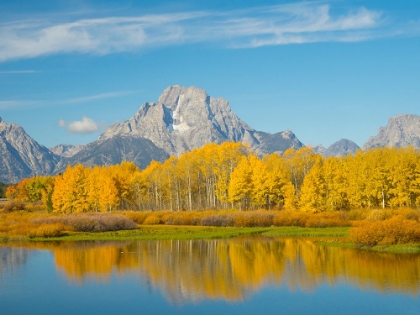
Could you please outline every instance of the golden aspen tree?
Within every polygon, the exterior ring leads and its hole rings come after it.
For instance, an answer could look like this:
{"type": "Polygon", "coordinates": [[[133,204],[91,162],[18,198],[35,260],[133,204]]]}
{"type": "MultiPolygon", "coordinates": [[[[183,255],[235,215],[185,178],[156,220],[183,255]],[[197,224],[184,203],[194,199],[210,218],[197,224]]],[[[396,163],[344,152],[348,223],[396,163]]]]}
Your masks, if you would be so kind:
{"type": "Polygon", "coordinates": [[[388,159],[389,167],[389,179],[391,188],[389,189],[390,199],[389,203],[391,207],[403,207],[401,206],[411,207],[415,205],[415,197],[411,188],[416,179],[416,159],[417,159],[415,151],[413,147],[408,147],[406,148],[395,148],[389,149],[389,155],[388,159]]]}
{"type": "Polygon", "coordinates": [[[326,202],[327,192],[325,180],[322,167],[322,161],[318,161],[320,162],[315,163],[309,172],[305,177],[302,185],[299,204],[302,210],[313,213],[327,210],[326,209],[326,202]]]}
{"type": "Polygon", "coordinates": [[[241,159],[243,155],[247,155],[250,149],[245,145],[241,143],[231,142],[225,142],[217,147],[215,158],[215,174],[217,178],[216,188],[215,193],[218,199],[226,209],[228,200],[228,189],[229,185],[230,175],[233,171],[241,159]]]}
{"type": "Polygon", "coordinates": [[[91,210],[97,212],[101,210],[99,204],[101,196],[101,190],[103,186],[103,181],[106,176],[106,172],[104,167],[96,166],[89,172],[87,179],[87,202],[90,204],[91,210]]]}
{"type": "Polygon", "coordinates": [[[88,194],[87,183],[88,171],[90,170],[79,164],[73,167],[68,166],[64,173],[56,177],[54,192],[52,197],[54,212],[68,213],[89,212],[89,204],[87,198],[88,194]]]}
{"type": "Polygon", "coordinates": [[[133,194],[131,182],[135,179],[135,174],[140,171],[137,166],[133,162],[123,161],[121,164],[115,165],[108,168],[110,175],[114,179],[114,183],[118,191],[120,202],[120,209],[130,209],[133,203],[133,194]]]}
{"type": "Polygon", "coordinates": [[[284,152],[283,157],[285,158],[286,164],[289,168],[291,176],[291,180],[295,187],[295,191],[298,196],[300,195],[300,189],[303,183],[305,177],[315,163],[320,157],[314,153],[313,149],[306,147],[297,150],[290,148],[284,152]]]}
{"type": "Polygon", "coordinates": [[[293,184],[290,179],[290,170],[287,166],[284,159],[278,153],[273,153],[263,157],[263,161],[265,165],[268,172],[268,176],[266,182],[266,188],[268,195],[268,207],[270,210],[272,202],[273,204],[283,207],[287,210],[295,210],[296,208],[297,198],[293,184]]]}
{"type": "Polygon", "coordinates": [[[102,180],[102,186],[100,192],[99,207],[102,212],[111,212],[112,210],[117,208],[120,203],[120,197],[119,192],[117,188],[115,179],[113,177],[105,176],[102,180]]]}
{"type": "Polygon", "coordinates": [[[229,200],[233,206],[235,204],[239,204],[239,210],[245,210],[249,209],[250,205],[251,194],[252,188],[252,174],[251,165],[247,157],[243,156],[238,164],[235,168],[230,175],[230,180],[228,190],[229,196],[229,200]]]}

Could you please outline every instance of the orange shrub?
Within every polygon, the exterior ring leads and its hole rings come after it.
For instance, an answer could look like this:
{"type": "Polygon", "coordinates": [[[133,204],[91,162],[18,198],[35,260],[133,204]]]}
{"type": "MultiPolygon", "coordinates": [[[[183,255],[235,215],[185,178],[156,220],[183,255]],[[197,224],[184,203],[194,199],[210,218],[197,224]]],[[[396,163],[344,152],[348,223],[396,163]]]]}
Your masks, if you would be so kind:
{"type": "Polygon", "coordinates": [[[123,212],[122,214],[138,224],[142,224],[147,217],[149,214],[150,216],[150,212],[140,211],[125,211],[127,212],[123,212]]]}
{"type": "Polygon", "coordinates": [[[373,210],[360,208],[361,209],[353,209],[349,211],[345,212],[345,215],[348,220],[365,220],[367,216],[369,216],[372,211],[373,210]]]}
{"type": "Polygon", "coordinates": [[[390,245],[395,244],[416,243],[420,243],[420,223],[414,220],[409,220],[396,216],[388,220],[362,223],[352,228],[350,232],[350,240],[355,243],[361,245],[373,246],[378,245],[390,245]]]}
{"type": "Polygon", "coordinates": [[[274,217],[273,221],[273,225],[278,226],[294,226],[305,227],[309,216],[310,216],[308,213],[304,212],[290,212],[282,211],[274,217]]]}
{"type": "Polygon", "coordinates": [[[246,227],[265,226],[269,226],[273,225],[273,219],[274,215],[269,213],[257,212],[245,212],[235,213],[234,218],[234,226],[241,227],[246,227]]]}
{"type": "Polygon", "coordinates": [[[62,235],[64,230],[69,230],[69,227],[66,227],[64,224],[60,223],[54,223],[50,224],[42,224],[36,228],[34,228],[28,233],[29,237],[58,237],[62,235]]]}
{"type": "Polygon", "coordinates": [[[308,227],[317,227],[321,228],[328,227],[335,227],[350,226],[350,223],[346,220],[343,219],[340,213],[341,212],[322,212],[312,215],[310,215],[307,220],[305,226],[308,227]]]}
{"type": "Polygon", "coordinates": [[[152,214],[148,216],[147,217],[143,222],[143,224],[148,225],[156,225],[160,224],[160,220],[159,217],[153,214],[152,214]]]}

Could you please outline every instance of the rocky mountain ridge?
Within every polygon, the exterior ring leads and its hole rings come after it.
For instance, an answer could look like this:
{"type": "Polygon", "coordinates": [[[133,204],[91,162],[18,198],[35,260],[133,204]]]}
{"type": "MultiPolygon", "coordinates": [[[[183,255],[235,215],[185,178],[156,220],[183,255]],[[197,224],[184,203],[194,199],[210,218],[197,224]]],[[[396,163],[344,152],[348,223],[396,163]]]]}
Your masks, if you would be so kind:
{"type": "Polygon", "coordinates": [[[170,155],[179,155],[186,151],[201,147],[205,144],[213,142],[220,143],[226,141],[234,141],[247,143],[253,149],[262,154],[274,152],[282,152],[288,148],[293,147],[297,149],[304,146],[291,131],[273,134],[257,131],[241,120],[231,109],[228,101],[222,98],[214,98],[210,96],[202,89],[195,87],[183,87],[176,85],[167,88],[160,96],[157,102],[144,103],[133,117],[121,123],[112,124],[99,138],[100,141],[117,136],[143,137],[150,140],[158,147],[163,149],[170,155]]]}
{"type": "Polygon", "coordinates": [[[56,165],[60,158],[45,147],[39,144],[26,133],[23,128],[13,123],[8,124],[0,118],[0,181],[5,182],[16,182],[26,177],[31,177],[37,175],[53,173],[56,165]]]}
{"type": "Polygon", "coordinates": [[[410,145],[419,148],[420,146],[420,116],[411,114],[405,114],[403,115],[399,115],[389,118],[388,123],[385,127],[380,127],[376,136],[370,137],[367,142],[363,145],[363,149],[367,149],[379,147],[402,147],[410,145]]]}
{"type": "Polygon", "coordinates": [[[352,141],[348,139],[341,139],[330,146],[324,151],[323,155],[327,157],[332,156],[343,156],[354,153],[360,148],[357,144],[352,141]]]}

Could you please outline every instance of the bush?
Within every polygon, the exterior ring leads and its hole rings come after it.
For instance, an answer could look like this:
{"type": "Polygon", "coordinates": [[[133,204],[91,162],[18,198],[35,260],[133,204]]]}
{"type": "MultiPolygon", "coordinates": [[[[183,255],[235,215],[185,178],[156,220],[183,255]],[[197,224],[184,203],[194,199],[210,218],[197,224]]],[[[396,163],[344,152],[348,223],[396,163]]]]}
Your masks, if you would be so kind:
{"type": "Polygon", "coordinates": [[[68,230],[70,229],[63,224],[61,223],[53,223],[51,224],[42,224],[38,227],[33,229],[29,234],[29,237],[47,237],[45,238],[52,237],[58,237],[63,235],[63,231],[68,230]]]}
{"type": "Polygon", "coordinates": [[[72,226],[75,231],[82,232],[98,232],[113,231],[133,229],[137,228],[137,224],[125,216],[112,214],[100,213],[90,213],[88,214],[75,214],[52,217],[41,218],[35,219],[32,222],[40,224],[45,223],[61,223],[68,226],[72,226]]]}
{"type": "Polygon", "coordinates": [[[257,212],[244,212],[240,213],[236,213],[234,217],[234,226],[240,227],[244,227],[269,226],[273,225],[273,219],[274,215],[269,213],[257,212]]]}
{"type": "Polygon", "coordinates": [[[282,211],[273,218],[273,225],[278,226],[292,226],[305,227],[309,216],[309,214],[305,212],[288,212],[282,211]]]}
{"type": "Polygon", "coordinates": [[[12,201],[5,204],[3,210],[5,212],[9,212],[20,211],[25,210],[25,203],[21,202],[18,202],[12,201]]]}
{"type": "Polygon", "coordinates": [[[200,224],[203,226],[225,226],[223,227],[230,226],[234,226],[234,222],[235,222],[233,215],[221,214],[211,214],[204,216],[201,220],[200,224]]]}
{"type": "Polygon", "coordinates": [[[138,224],[143,224],[144,221],[149,214],[150,216],[150,212],[140,211],[125,211],[127,212],[123,212],[122,214],[138,224]]]}
{"type": "Polygon", "coordinates": [[[414,220],[409,220],[397,216],[388,220],[369,222],[364,222],[352,228],[350,232],[350,240],[359,245],[373,246],[378,245],[407,244],[406,243],[420,243],[420,223],[414,220]]]}
{"type": "Polygon", "coordinates": [[[331,227],[338,227],[349,226],[350,224],[349,222],[343,219],[341,214],[339,213],[341,212],[321,212],[323,213],[319,213],[309,216],[309,217],[306,222],[305,226],[308,227],[320,228],[331,227]]]}
{"type": "Polygon", "coordinates": [[[149,215],[144,221],[143,224],[146,225],[156,225],[160,224],[160,220],[158,216],[151,214],[153,215],[149,215]]]}

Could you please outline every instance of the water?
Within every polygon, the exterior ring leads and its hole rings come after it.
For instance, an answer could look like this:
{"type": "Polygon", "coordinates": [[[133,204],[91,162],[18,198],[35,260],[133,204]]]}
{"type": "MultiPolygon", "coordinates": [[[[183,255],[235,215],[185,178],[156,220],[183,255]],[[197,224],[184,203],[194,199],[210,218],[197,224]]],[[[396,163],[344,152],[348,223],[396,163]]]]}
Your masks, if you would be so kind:
{"type": "Polygon", "coordinates": [[[223,240],[123,242],[82,242],[7,244],[0,245],[0,314],[119,314],[125,312],[153,314],[340,314],[420,314],[420,254],[393,254],[369,252],[352,249],[318,246],[309,239],[271,239],[256,237],[223,240]]]}

